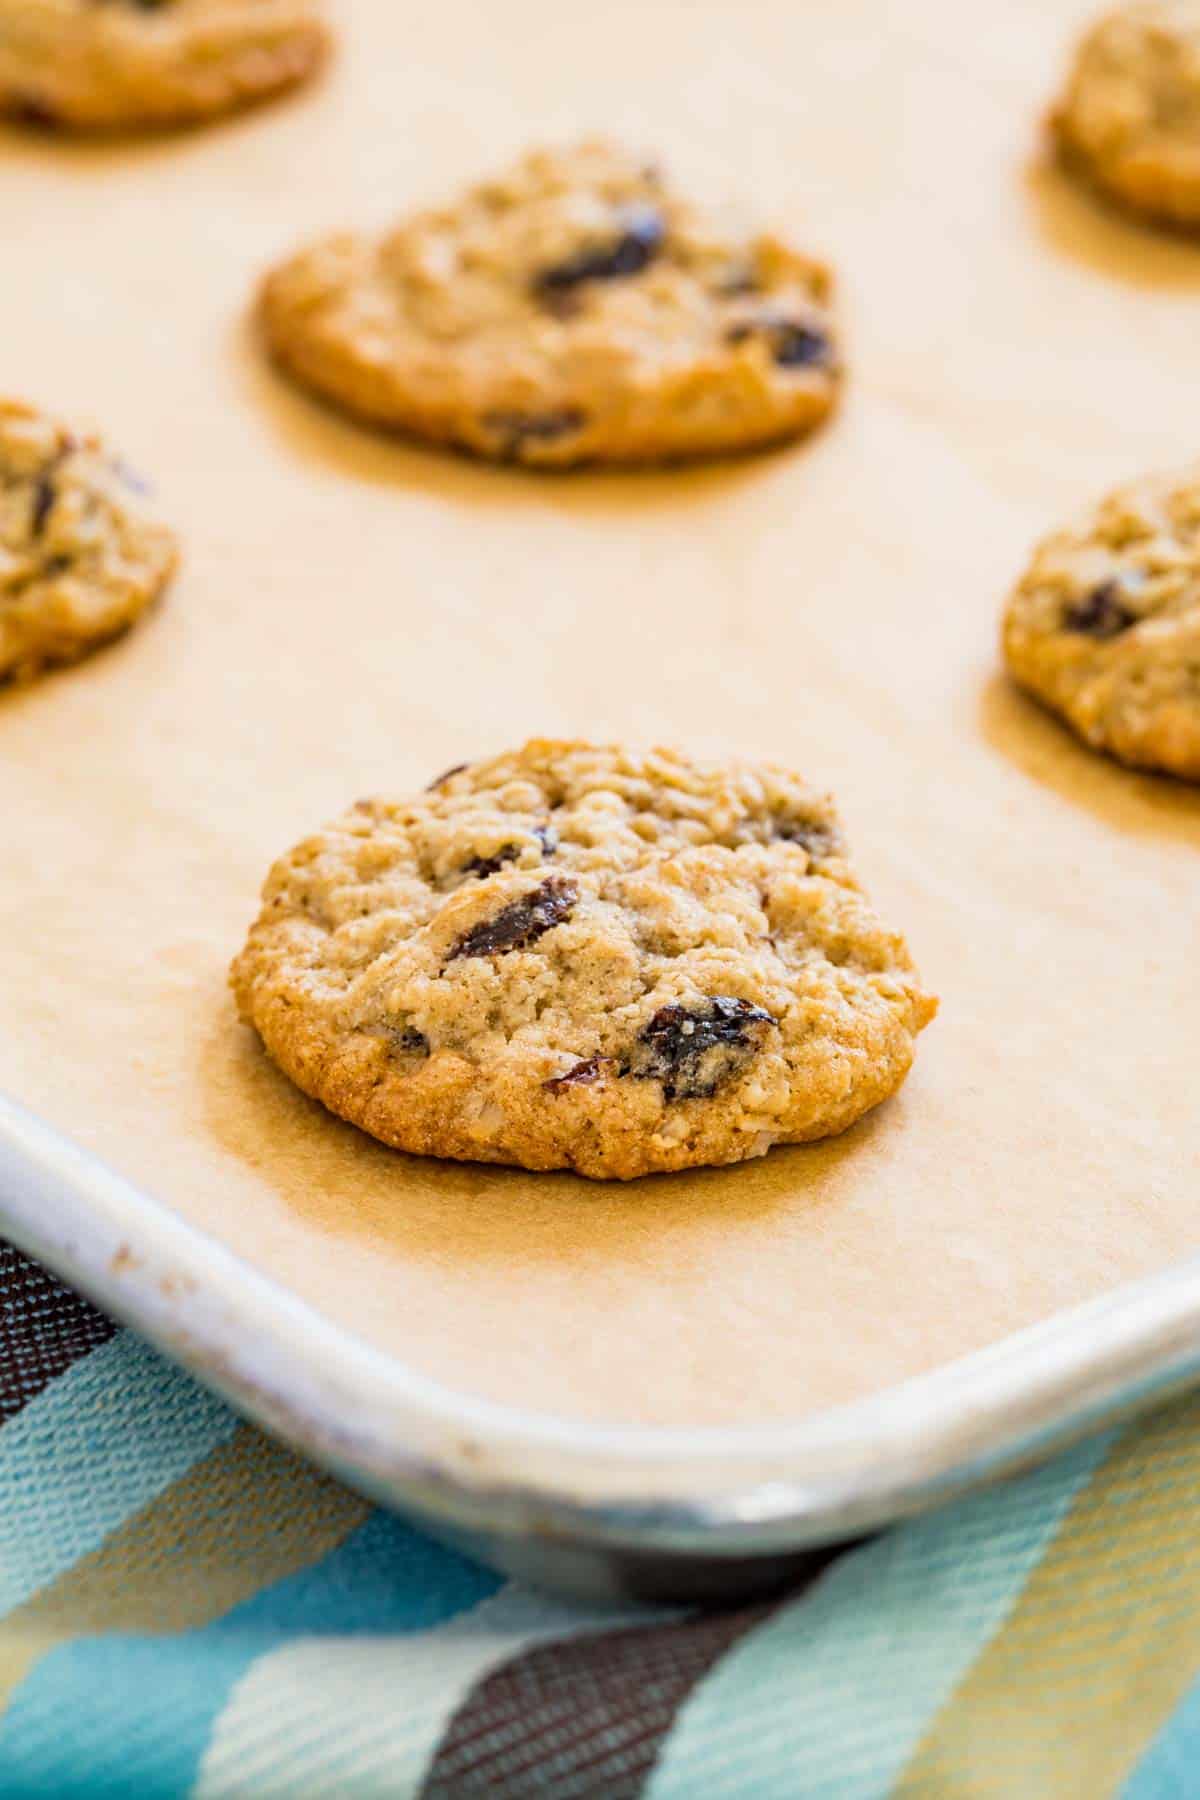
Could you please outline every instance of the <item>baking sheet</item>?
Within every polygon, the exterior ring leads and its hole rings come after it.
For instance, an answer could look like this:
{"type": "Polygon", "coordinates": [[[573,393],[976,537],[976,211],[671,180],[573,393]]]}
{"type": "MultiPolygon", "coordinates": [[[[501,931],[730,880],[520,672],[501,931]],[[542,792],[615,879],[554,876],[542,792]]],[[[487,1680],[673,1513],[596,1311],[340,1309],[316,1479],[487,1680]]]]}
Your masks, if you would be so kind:
{"type": "Polygon", "coordinates": [[[319,90],[218,130],[141,145],[73,146],[6,132],[0,166],[9,248],[0,309],[8,386],[98,425],[153,479],[186,540],[187,567],[165,607],[132,637],[77,669],[0,699],[0,809],[7,851],[0,886],[0,1085],[354,1331],[465,1391],[583,1419],[680,1425],[782,1420],[869,1393],[1181,1257],[1200,1241],[1195,1097],[1200,791],[1124,772],[1086,753],[996,674],[995,614],[1034,537],[1114,480],[1195,454],[1200,250],[1106,216],[1036,160],[1037,120],[1085,6],[1009,0],[981,21],[947,0],[759,0],[736,19],[716,0],[621,0],[597,13],[531,0],[494,8],[453,0],[412,19],[383,0],[342,1],[343,56],[319,90]],[[407,1159],[376,1146],[290,1089],[235,1020],[223,983],[272,856],[358,795],[412,784],[534,733],[609,736],[782,756],[837,792],[872,896],[902,926],[943,1004],[901,1097],[842,1139],[729,1170],[620,1186],[407,1159]],[[660,152],[691,182],[785,224],[838,265],[853,377],[842,418],[808,448],[693,472],[538,479],[377,440],[312,405],[264,369],[244,319],[258,269],[304,237],[340,223],[381,223],[539,140],[610,129],[660,152]]]}

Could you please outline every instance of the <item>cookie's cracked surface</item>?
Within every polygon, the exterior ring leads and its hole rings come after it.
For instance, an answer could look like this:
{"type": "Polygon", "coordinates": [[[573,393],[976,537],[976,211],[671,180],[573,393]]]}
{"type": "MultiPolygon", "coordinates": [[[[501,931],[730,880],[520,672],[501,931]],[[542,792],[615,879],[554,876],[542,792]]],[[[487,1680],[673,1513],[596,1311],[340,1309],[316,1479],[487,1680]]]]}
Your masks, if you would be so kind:
{"type": "Polygon", "coordinates": [[[1200,0],[1127,0],[1098,19],[1080,42],[1063,96],[1053,116],[1054,132],[1066,160],[1113,198],[1151,218],[1178,226],[1200,226],[1200,0]]]}
{"type": "Polygon", "coordinates": [[[45,124],[85,130],[161,126],[198,121],[265,98],[304,79],[323,61],[330,43],[321,0],[0,0],[0,109],[45,124]]]}
{"type": "Polygon", "coordinates": [[[1043,541],[1009,602],[1002,633],[1007,664],[1015,679],[1068,721],[1087,743],[1128,763],[1200,781],[1200,468],[1200,464],[1179,475],[1149,477],[1107,495],[1088,517],[1043,541]]]}
{"type": "Polygon", "coordinates": [[[22,403],[0,400],[0,681],[29,679],[46,666],[72,661],[125,629],[162,592],[178,556],[174,534],[153,515],[142,483],[94,438],[80,435],[22,403]]]}
{"type": "Polygon", "coordinates": [[[302,251],[267,276],[260,301],[265,334],[276,359],[309,387],[364,420],[495,458],[558,467],[589,461],[637,462],[736,451],[800,435],[824,420],[838,396],[840,369],[826,268],[772,236],[731,236],[714,227],[652,167],[607,143],[589,142],[568,151],[532,153],[504,176],[479,184],[450,206],[415,216],[381,239],[341,234],[302,251]]]}
{"type": "Polygon", "coordinates": [[[936,1011],[900,936],[881,924],[854,881],[831,802],[785,769],[747,762],[695,763],[675,753],[534,741],[519,751],[465,767],[411,798],[365,802],[277,862],[265,885],[262,910],[232,971],[239,1008],[281,1067],[307,1092],[386,1142],[412,1152],[617,1178],[738,1160],[842,1130],[900,1086],[912,1061],[914,1038],[936,1011]]]}

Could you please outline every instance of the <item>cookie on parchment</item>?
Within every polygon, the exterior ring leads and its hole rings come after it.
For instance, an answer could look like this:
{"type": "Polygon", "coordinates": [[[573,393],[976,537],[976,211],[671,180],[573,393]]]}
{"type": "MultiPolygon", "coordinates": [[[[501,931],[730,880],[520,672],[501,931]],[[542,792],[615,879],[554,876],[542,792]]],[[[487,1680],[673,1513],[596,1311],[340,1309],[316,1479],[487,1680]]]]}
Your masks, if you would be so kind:
{"type": "Polygon", "coordinates": [[[418,796],[366,801],[282,858],[267,877],[261,912],[231,973],[240,1009],[282,1069],[305,1091],[388,1144],[420,1154],[621,1178],[748,1159],[776,1145],[839,1133],[898,1088],[910,1068],[915,1037],[937,1010],[899,935],[881,924],[854,880],[831,800],[775,765],[533,740],[521,750],[449,772],[418,796]]]}
{"type": "Polygon", "coordinates": [[[330,43],[321,0],[0,0],[0,109],[48,125],[88,130],[166,126],[196,122],[268,97],[303,80],[323,61],[330,43]]]}
{"type": "Polygon", "coordinates": [[[69,662],[126,629],[161,593],[175,567],[178,552],[174,534],[153,515],[140,480],[91,436],[78,434],[21,402],[0,399],[0,682],[29,679],[46,666],[69,662]]]}
{"type": "Polygon", "coordinates": [[[1129,764],[1200,781],[1200,464],[1173,476],[1149,477],[1111,493],[1081,522],[1044,540],[1008,603],[1002,641],[1009,670],[1019,683],[1065,719],[1087,743],[1129,764]]]}
{"type": "Polygon", "coordinates": [[[1080,43],[1064,94],[1053,116],[1053,127],[1065,159],[1114,199],[1152,219],[1178,226],[1200,226],[1200,0],[1126,0],[1097,20],[1080,43]]]}
{"type": "Polygon", "coordinates": [[[416,215],[382,238],[340,234],[301,251],[272,272],[264,283],[259,310],[274,357],[305,385],[365,421],[494,458],[558,467],[592,461],[632,463],[743,450],[804,434],[825,419],[838,395],[842,367],[830,311],[831,278],[825,267],[775,236],[723,232],[679,194],[656,167],[600,140],[560,152],[537,152],[443,208],[416,215]]]}

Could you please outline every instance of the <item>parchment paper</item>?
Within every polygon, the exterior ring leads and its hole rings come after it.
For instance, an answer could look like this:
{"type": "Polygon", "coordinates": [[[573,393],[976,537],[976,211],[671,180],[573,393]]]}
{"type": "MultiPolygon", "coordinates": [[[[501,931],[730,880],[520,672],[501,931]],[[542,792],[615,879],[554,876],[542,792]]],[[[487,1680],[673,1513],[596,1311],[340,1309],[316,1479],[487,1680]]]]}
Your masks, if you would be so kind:
{"type": "Polygon", "coordinates": [[[0,1085],[332,1315],[463,1389],[579,1417],[683,1423],[777,1420],[868,1392],[1180,1257],[1200,1241],[1196,1119],[1200,791],[1126,773],[1081,749],[997,674],[996,612],[1034,537],[1112,482],[1200,450],[1200,250],[1109,217],[1036,161],[1038,122],[1083,6],[1011,0],[980,14],[954,0],[613,1],[599,9],[546,0],[443,0],[431,9],[342,0],[343,56],[320,90],[226,127],[147,144],[74,148],[11,131],[0,142],[6,253],[0,308],[5,383],[45,405],[97,423],[154,480],[186,539],[187,570],[153,620],[87,665],[0,700],[0,1085]],[[905,931],[944,1004],[902,1097],[843,1139],[727,1171],[614,1186],[401,1158],[335,1121],[290,1089],[235,1020],[223,982],[273,855],[360,795],[411,784],[536,732],[738,748],[785,757],[837,792],[874,898],[905,931]],[[382,223],[537,142],[602,127],[663,153],[683,177],[789,227],[838,264],[853,377],[843,416],[808,448],[692,473],[537,478],[383,442],[316,408],[264,369],[245,321],[246,300],[260,267],[308,235],[345,223],[382,223]]]}

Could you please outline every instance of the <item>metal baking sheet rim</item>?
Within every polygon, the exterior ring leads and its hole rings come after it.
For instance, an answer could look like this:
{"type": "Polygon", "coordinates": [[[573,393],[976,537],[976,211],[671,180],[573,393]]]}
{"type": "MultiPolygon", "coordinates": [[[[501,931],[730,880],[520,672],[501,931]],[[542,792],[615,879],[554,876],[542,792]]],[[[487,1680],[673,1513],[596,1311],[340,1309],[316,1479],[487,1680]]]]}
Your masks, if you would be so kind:
{"type": "Polygon", "coordinates": [[[247,1416],[375,1497],[438,1523],[493,1561],[512,1564],[504,1545],[708,1560],[779,1557],[859,1534],[953,1498],[1180,1389],[1200,1375],[1200,1256],[1129,1285],[890,1390],[790,1425],[684,1429],[603,1426],[522,1411],[450,1389],[416,1372],[330,1321],[13,1102],[0,1095],[0,1231],[214,1388],[247,1416]]]}

